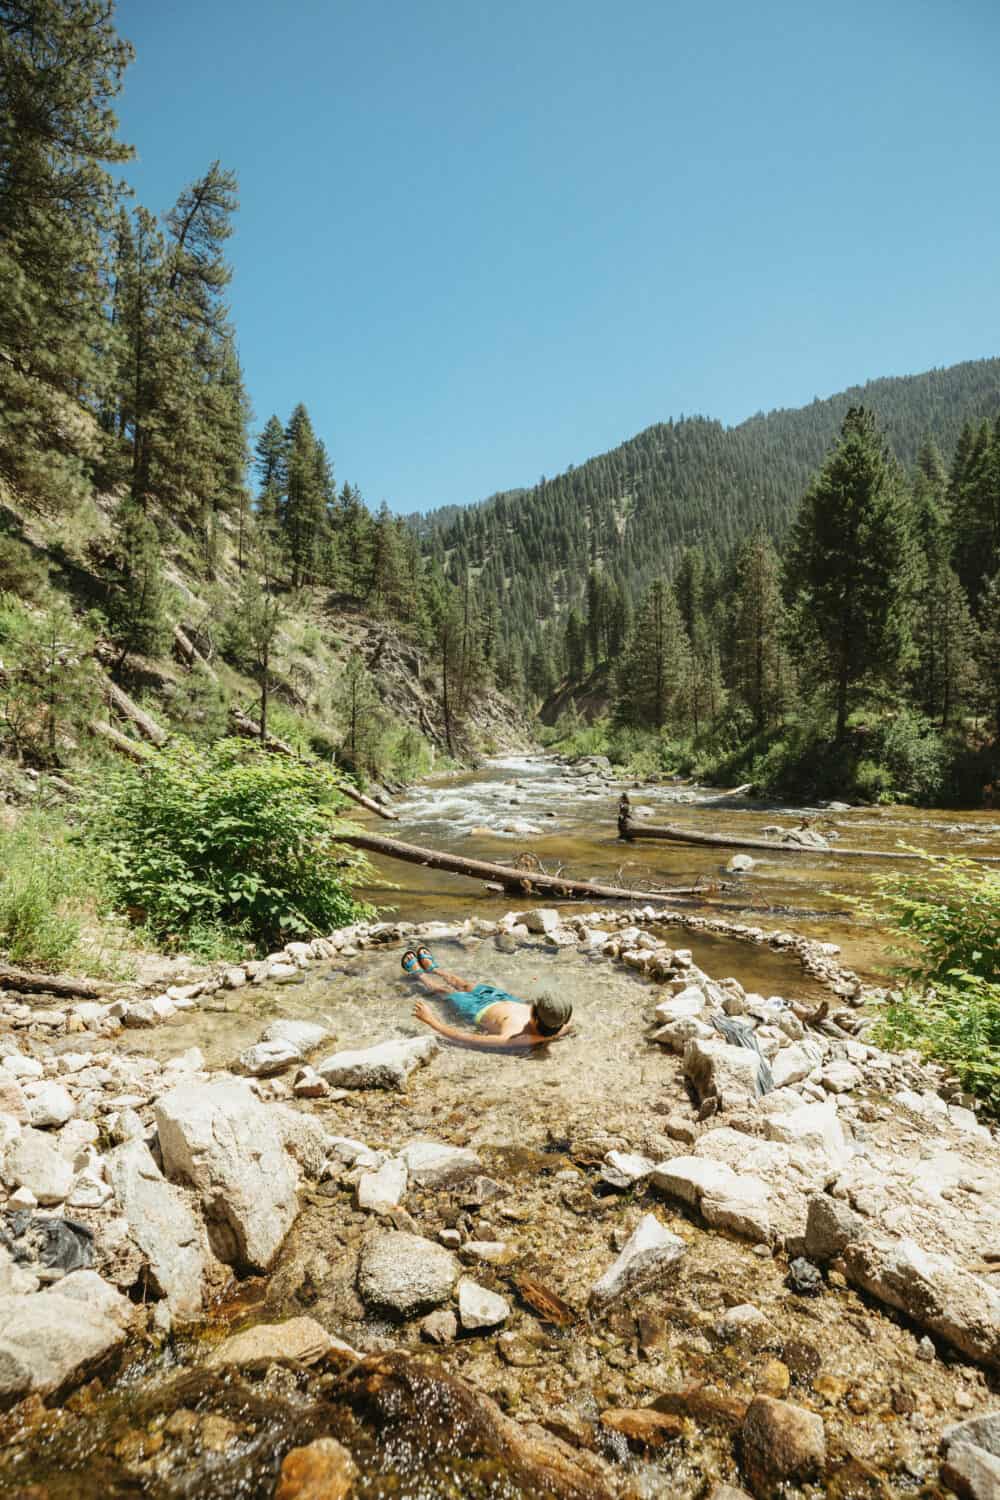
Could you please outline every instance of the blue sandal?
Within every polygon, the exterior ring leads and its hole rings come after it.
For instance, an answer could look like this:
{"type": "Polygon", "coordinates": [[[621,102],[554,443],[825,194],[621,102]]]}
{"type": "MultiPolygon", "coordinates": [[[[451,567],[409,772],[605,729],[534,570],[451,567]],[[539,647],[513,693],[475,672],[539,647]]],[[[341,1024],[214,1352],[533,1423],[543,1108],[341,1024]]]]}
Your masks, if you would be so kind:
{"type": "Polygon", "coordinates": [[[438,968],[437,963],[430,951],[426,946],[421,945],[416,951],[416,960],[422,970],[426,972],[432,972],[438,968]]]}
{"type": "Polygon", "coordinates": [[[401,962],[401,966],[404,972],[408,974],[414,973],[419,966],[416,953],[412,950],[407,950],[402,957],[401,962]]]}

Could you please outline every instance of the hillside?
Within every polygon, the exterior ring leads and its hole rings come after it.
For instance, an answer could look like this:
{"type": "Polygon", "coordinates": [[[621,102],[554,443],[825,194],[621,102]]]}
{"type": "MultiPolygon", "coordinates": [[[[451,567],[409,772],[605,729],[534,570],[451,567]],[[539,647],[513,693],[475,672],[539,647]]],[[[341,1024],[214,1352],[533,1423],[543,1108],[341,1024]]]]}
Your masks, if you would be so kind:
{"type": "Polygon", "coordinates": [[[454,579],[469,569],[481,577],[480,594],[501,600],[504,625],[512,638],[532,634],[537,621],[561,612],[582,599],[588,570],[597,562],[635,600],[654,576],[671,571],[681,548],[698,544],[720,562],[742,538],[761,526],[780,542],[803,490],[837,436],[848,409],[859,404],[873,410],[899,461],[909,469],[924,438],[930,436],[946,456],[953,452],[963,424],[995,419],[1000,409],[1000,359],[992,358],[909,376],[874,380],[801,408],[758,413],[732,429],[703,416],[662,423],[532,489],[506,492],[455,514],[453,509],[422,518],[419,529],[426,550],[443,561],[454,579]]]}

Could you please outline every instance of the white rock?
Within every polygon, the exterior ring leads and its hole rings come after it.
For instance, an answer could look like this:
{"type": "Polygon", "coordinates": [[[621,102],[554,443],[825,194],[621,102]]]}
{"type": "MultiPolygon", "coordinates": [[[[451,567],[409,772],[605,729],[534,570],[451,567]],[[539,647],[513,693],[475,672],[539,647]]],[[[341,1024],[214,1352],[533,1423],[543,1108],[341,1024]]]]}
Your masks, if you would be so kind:
{"type": "Polygon", "coordinates": [[[614,1186],[621,1187],[631,1186],[649,1176],[656,1167],[656,1163],[651,1159],[641,1154],[627,1153],[611,1150],[605,1157],[606,1168],[603,1177],[614,1186]]]}
{"type": "Polygon", "coordinates": [[[760,1060],[755,1051],[720,1041],[704,1041],[693,1039],[687,1043],[684,1052],[684,1071],[700,1102],[732,1091],[752,1097],[755,1093],[760,1064],[760,1060]]]}
{"type": "Polygon", "coordinates": [[[327,1151],[335,1160],[347,1166],[359,1166],[367,1170],[376,1170],[386,1158],[384,1153],[373,1150],[360,1140],[334,1135],[327,1135],[326,1140],[327,1151]]]}
{"type": "MultiPolygon", "coordinates": [[[[0,1298],[29,1294],[37,1291],[40,1284],[38,1278],[21,1268],[7,1250],[0,1245],[0,1298]]],[[[14,1204],[15,1193],[8,1202],[8,1206],[35,1208],[36,1203],[14,1204]]],[[[2,1364],[2,1355],[0,1355],[0,1364],[2,1364]]]]}
{"type": "Polygon", "coordinates": [[[92,1271],[77,1271],[63,1278],[55,1287],[41,1290],[32,1296],[0,1296],[0,1405],[6,1408],[30,1393],[46,1395],[78,1377],[124,1342],[133,1310],[132,1305],[92,1271]]]}
{"type": "Polygon", "coordinates": [[[540,934],[546,934],[558,930],[563,924],[558,910],[551,908],[537,908],[520,914],[520,919],[528,929],[529,933],[540,934]]]}
{"type": "Polygon", "coordinates": [[[459,1276],[459,1265],[453,1254],[443,1246],[416,1235],[398,1231],[381,1231],[371,1236],[363,1243],[358,1266],[357,1283],[360,1296],[367,1305],[388,1310],[405,1317],[441,1304],[450,1299],[459,1276]]]}
{"type": "Polygon", "coordinates": [[[297,1048],[301,1053],[306,1053],[330,1038],[331,1032],[329,1028],[310,1021],[287,1018],[279,1018],[268,1025],[262,1035],[261,1042],[286,1042],[297,1048]]]}
{"type": "Polygon", "coordinates": [[[75,1103],[64,1086],[52,1080],[25,1084],[24,1091],[28,1106],[30,1124],[36,1128],[61,1127],[75,1114],[75,1103]]]}
{"type": "Polygon", "coordinates": [[[776,1088],[793,1085],[807,1078],[822,1063],[823,1051],[818,1044],[810,1040],[803,1040],[784,1047],[772,1062],[772,1074],[776,1088]]]}
{"type": "Polygon", "coordinates": [[[830,1097],[823,1102],[805,1104],[787,1113],[765,1116],[765,1134],[769,1139],[799,1146],[805,1150],[823,1153],[834,1163],[846,1163],[851,1153],[844,1136],[843,1128],[837,1115],[835,1099],[830,1097]]]}
{"type": "Polygon", "coordinates": [[[466,1331],[496,1327],[506,1321],[511,1312],[511,1306],[505,1298],[483,1287],[468,1277],[462,1277],[458,1284],[459,1321],[466,1331]]]}
{"type": "Polygon", "coordinates": [[[118,1206],[127,1219],[132,1237],[146,1258],[153,1290],[165,1298],[173,1318],[187,1321],[196,1318],[202,1310],[202,1284],[209,1260],[204,1228],[184,1191],[165,1180],[144,1142],[132,1139],[116,1148],[108,1157],[108,1173],[118,1206]]]}
{"type": "Polygon", "coordinates": [[[30,1189],[22,1186],[15,1190],[8,1199],[8,1206],[20,1210],[34,1210],[38,1205],[38,1200],[30,1189]]]}
{"type": "Polygon", "coordinates": [[[705,1008],[705,996],[698,986],[688,984],[678,993],[662,1001],[656,1006],[655,1014],[663,1023],[688,1017],[698,1017],[705,1008]]]}
{"type": "Polygon", "coordinates": [[[0,1065],[7,1073],[16,1078],[41,1078],[44,1074],[44,1068],[41,1062],[35,1058],[16,1052],[3,1056],[0,1060],[0,1065]]]}
{"type": "Polygon", "coordinates": [[[851,1091],[861,1085],[862,1075],[858,1068],[848,1061],[835,1061],[826,1065],[820,1076],[820,1082],[826,1091],[837,1094],[851,1091]]]}
{"type": "Polygon", "coordinates": [[[454,1185],[481,1171],[483,1163],[473,1151],[427,1140],[414,1140],[403,1148],[399,1154],[405,1163],[410,1178],[416,1186],[436,1189],[454,1185]]]}
{"type": "Polygon", "coordinates": [[[25,1187],[33,1194],[39,1204],[50,1205],[63,1202],[70,1191],[74,1174],[72,1166],[59,1151],[49,1136],[33,1128],[26,1128],[7,1148],[4,1155],[2,1173],[4,1181],[11,1187],[25,1187]]]}
{"type": "Polygon", "coordinates": [[[590,1306],[599,1311],[627,1292],[650,1286],[669,1270],[684,1254],[687,1248],[685,1242],[665,1228],[653,1214],[645,1214],[618,1257],[591,1289],[590,1306]]]}
{"type": "Polygon", "coordinates": [[[367,1172],[362,1175],[357,1186],[357,1201],[359,1209],[369,1211],[381,1206],[397,1206],[401,1204],[406,1194],[408,1183],[408,1174],[405,1161],[397,1157],[387,1159],[375,1172],[367,1172]]]}
{"type": "Polygon", "coordinates": [[[269,1041],[262,1041],[245,1050],[239,1057],[239,1066],[243,1072],[255,1077],[270,1077],[286,1071],[292,1066],[303,1062],[303,1054],[296,1046],[285,1040],[277,1039],[269,1041]]]}
{"type": "Polygon", "coordinates": [[[170,1179],[192,1185],[198,1192],[209,1223],[215,1252],[221,1260],[255,1271],[269,1270],[296,1216],[298,1172],[284,1145],[279,1125],[255,1097],[246,1081],[226,1078],[204,1083],[185,1083],[157,1099],[154,1109],[165,1173],[170,1179]]]}
{"type": "Polygon", "coordinates": [[[365,1089],[370,1088],[403,1089],[410,1075],[417,1067],[427,1064],[440,1048],[431,1036],[411,1039],[390,1040],[365,1049],[336,1053],[316,1063],[316,1070],[329,1084],[340,1087],[365,1089]]]}
{"type": "Polygon", "coordinates": [[[244,987],[247,982],[247,975],[245,970],[241,967],[234,966],[226,969],[223,975],[223,987],[230,989],[236,989],[244,987]]]}

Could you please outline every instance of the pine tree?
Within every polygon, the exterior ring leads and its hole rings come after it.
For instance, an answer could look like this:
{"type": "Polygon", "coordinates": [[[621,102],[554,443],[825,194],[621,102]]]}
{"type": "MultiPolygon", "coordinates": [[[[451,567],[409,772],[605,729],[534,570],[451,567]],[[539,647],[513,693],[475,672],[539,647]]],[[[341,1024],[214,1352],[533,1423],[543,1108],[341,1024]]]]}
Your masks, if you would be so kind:
{"type": "Polygon", "coordinates": [[[779,719],[786,705],[789,686],[789,671],[784,644],[784,609],[781,590],[779,561],[771,539],[763,531],[759,531],[740,548],[735,565],[730,682],[737,694],[752,712],[755,729],[760,732],[779,719]]]}
{"type": "Polygon", "coordinates": [[[133,155],[116,137],[117,122],[111,108],[133,51],[113,30],[110,6],[99,0],[0,0],[0,307],[0,472],[37,501],[66,505],[87,492],[103,446],[97,418],[104,408],[112,369],[108,346],[111,328],[106,316],[107,267],[105,240],[111,230],[119,189],[101,163],[118,164],[133,155]]]}
{"type": "Polygon", "coordinates": [[[77,619],[64,599],[54,599],[43,612],[13,612],[4,623],[0,643],[4,663],[0,678],[0,745],[5,743],[19,761],[26,759],[51,765],[61,762],[66,737],[76,737],[95,708],[99,695],[93,661],[94,634],[87,624],[77,619]]]}
{"type": "Polygon", "coordinates": [[[978,623],[977,656],[982,689],[986,695],[994,722],[997,753],[1000,757],[1000,570],[986,584],[982,593],[978,623]]]}
{"type": "Polygon", "coordinates": [[[161,543],[154,521],[138,506],[130,501],[123,504],[118,521],[115,564],[109,596],[108,614],[111,636],[120,649],[119,668],[130,651],[156,656],[165,649],[169,634],[166,612],[166,597],[161,568],[161,543]]]}
{"type": "Polygon", "coordinates": [[[643,600],[621,664],[616,674],[614,714],[617,722],[637,727],[663,728],[671,717],[678,716],[682,703],[683,688],[688,679],[690,651],[674,592],[662,578],[653,582],[643,600]]]}
{"type": "Polygon", "coordinates": [[[285,432],[286,450],[286,493],[281,515],[281,523],[290,562],[293,588],[297,588],[314,578],[319,547],[326,514],[326,500],[318,464],[317,441],[307,409],[300,403],[293,412],[285,432]]]}
{"type": "Polygon", "coordinates": [[[410,591],[403,548],[399,531],[387,505],[383,502],[374,523],[371,535],[371,575],[369,598],[373,612],[382,617],[399,616],[403,602],[410,591]]]}
{"type": "Polygon", "coordinates": [[[272,415],[259,435],[254,446],[254,469],[258,482],[256,513],[260,524],[271,533],[277,533],[287,493],[287,448],[285,431],[277,415],[272,415]]]}
{"type": "Polygon", "coordinates": [[[373,678],[360,653],[355,650],[350,653],[335,692],[334,707],[342,732],[340,759],[349,771],[377,775],[377,746],[383,727],[380,697],[373,678]]]}
{"type": "Polygon", "coordinates": [[[247,567],[242,576],[235,614],[231,622],[231,634],[236,644],[248,654],[256,670],[260,690],[258,715],[259,735],[262,742],[267,740],[271,673],[285,610],[278,592],[278,553],[276,539],[263,528],[258,528],[251,539],[247,567]]]}
{"type": "Polygon", "coordinates": [[[836,708],[836,734],[843,739],[851,707],[865,679],[895,682],[911,658],[912,543],[909,531],[909,507],[897,466],[888,453],[870,411],[853,407],[845,417],[840,439],[803,498],[791,537],[786,566],[789,589],[794,601],[793,640],[801,660],[832,687],[836,708]]]}
{"type": "Polygon", "coordinates": [[[578,684],[585,677],[588,643],[588,631],[578,610],[572,609],[567,617],[564,640],[567,671],[570,681],[578,684]]]}

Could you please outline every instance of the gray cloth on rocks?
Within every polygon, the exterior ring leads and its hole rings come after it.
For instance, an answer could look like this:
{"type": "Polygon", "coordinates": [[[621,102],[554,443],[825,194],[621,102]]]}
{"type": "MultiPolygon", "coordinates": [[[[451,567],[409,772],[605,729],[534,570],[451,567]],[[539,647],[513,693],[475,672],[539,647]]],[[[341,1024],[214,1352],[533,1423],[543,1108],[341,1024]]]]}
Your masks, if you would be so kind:
{"type": "Polygon", "coordinates": [[[712,1025],[723,1037],[728,1044],[747,1048],[756,1052],[759,1058],[755,1091],[757,1097],[761,1097],[774,1089],[774,1082],[770,1067],[761,1052],[754,1028],[749,1022],[724,1015],[710,1014],[709,1019],[712,1025]]]}
{"type": "Polygon", "coordinates": [[[93,1231],[87,1226],[69,1219],[34,1215],[25,1210],[15,1212],[7,1211],[0,1215],[0,1246],[8,1250],[18,1265],[29,1268],[37,1267],[66,1274],[91,1267],[93,1263],[93,1231]]]}

